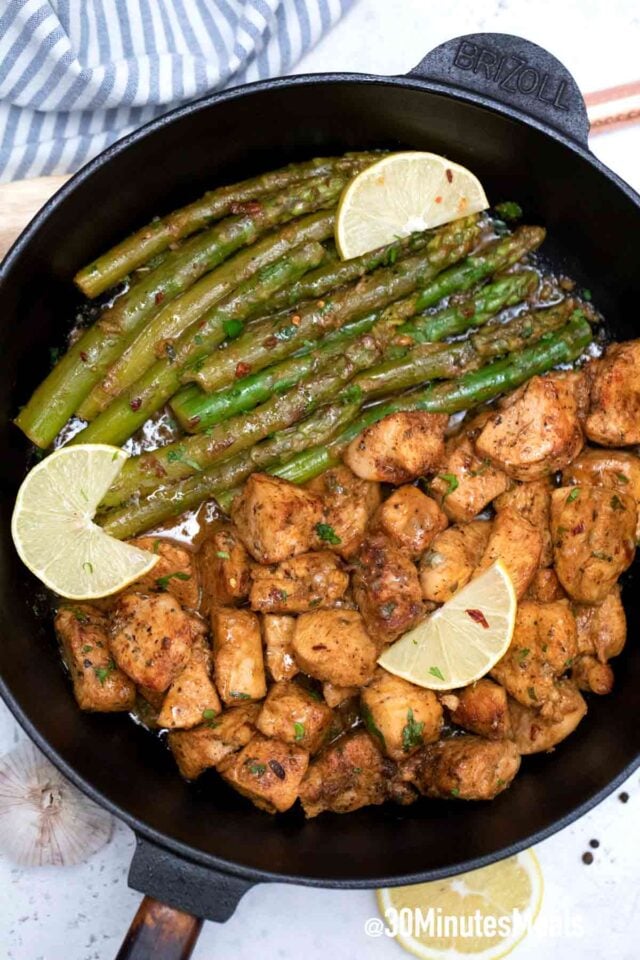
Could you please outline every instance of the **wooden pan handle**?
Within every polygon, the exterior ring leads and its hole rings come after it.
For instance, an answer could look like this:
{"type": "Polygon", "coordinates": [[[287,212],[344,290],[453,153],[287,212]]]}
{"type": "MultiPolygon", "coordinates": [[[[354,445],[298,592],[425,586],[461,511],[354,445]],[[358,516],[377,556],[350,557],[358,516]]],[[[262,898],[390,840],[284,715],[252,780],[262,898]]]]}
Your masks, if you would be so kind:
{"type": "Polygon", "coordinates": [[[116,960],[188,960],[191,956],[203,924],[202,920],[173,908],[145,895],[117,955],[116,960]]]}

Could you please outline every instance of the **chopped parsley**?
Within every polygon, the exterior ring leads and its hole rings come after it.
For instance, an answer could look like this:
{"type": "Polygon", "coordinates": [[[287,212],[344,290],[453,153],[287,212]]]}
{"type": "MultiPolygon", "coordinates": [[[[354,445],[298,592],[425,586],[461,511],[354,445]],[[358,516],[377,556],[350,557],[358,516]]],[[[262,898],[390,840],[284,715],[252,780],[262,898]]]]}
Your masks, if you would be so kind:
{"type": "Polygon", "coordinates": [[[451,796],[458,797],[460,793],[460,789],[456,787],[450,789],[451,796]]]}
{"type": "Polygon", "coordinates": [[[294,722],[293,726],[294,728],[294,740],[299,741],[303,739],[305,735],[305,728],[303,724],[299,722],[294,722]]]}
{"type": "Polygon", "coordinates": [[[187,581],[191,579],[191,575],[180,571],[176,571],[156,579],[156,583],[159,589],[163,591],[167,590],[171,579],[176,579],[182,581],[187,581]]]}
{"type": "Polygon", "coordinates": [[[612,509],[615,511],[624,511],[625,508],[624,505],[616,493],[611,498],[610,504],[612,509]]]}
{"type": "Polygon", "coordinates": [[[111,674],[116,668],[115,662],[111,659],[105,667],[98,667],[94,668],[96,676],[102,686],[111,674]]]}
{"type": "Polygon", "coordinates": [[[336,546],[342,542],[341,538],[335,533],[335,531],[331,525],[324,523],[318,523],[315,528],[318,538],[323,541],[336,546]]]}
{"type": "Polygon", "coordinates": [[[446,483],[448,488],[444,495],[446,497],[453,493],[457,489],[459,485],[459,481],[455,475],[450,473],[445,473],[447,474],[438,475],[438,479],[439,479],[446,483]]]}
{"type": "Polygon", "coordinates": [[[180,462],[196,471],[201,471],[202,467],[198,462],[185,456],[185,451],[183,447],[179,447],[174,450],[169,450],[167,454],[167,461],[170,463],[180,462]]]}
{"type": "Polygon", "coordinates": [[[629,484],[629,479],[625,474],[621,473],[617,473],[616,476],[619,482],[625,485],[629,484]]]}
{"type": "Polygon", "coordinates": [[[93,650],[93,646],[89,644],[87,644],[82,647],[82,651],[80,651],[84,654],[91,652],[93,650]]]}
{"type": "Polygon", "coordinates": [[[345,403],[353,403],[358,402],[362,399],[363,391],[361,387],[357,384],[353,384],[346,388],[342,393],[342,398],[345,403]]]}
{"type": "Polygon", "coordinates": [[[508,222],[521,219],[523,215],[523,211],[520,205],[514,201],[505,201],[496,205],[494,209],[497,215],[502,219],[508,222]]]}
{"type": "Polygon", "coordinates": [[[82,565],[83,569],[84,570],[90,574],[93,574],[94,570],[93,564],[89,561],[85,561],[82,565]]]}
{"type": "Polygon", "coordinates": [[[247,700],[251,699],[250,695],[246,693],[242,692],[230,691],[230,697],[240,700],[247,700]]]}
{"type": "Polygon", "coordinates": [[[566,504],[569,504],[575,501],[579,497],[580,491],[579,487],[575,487],[569,494],[566,499],[566,504]]]}
{"type": "Polygon", "coordinates": [[[156,538],[153,543],[153,552],[154,554],[158,554],[161,543],[160,539],[156,538]]]}
{"type": "Polygon", "coordinates": [[[413,710],[409,708],[407,714],[407,722],[402,731],[402,746],[404,752],[408,752],[422,744],[422,735],[424,727],[424,721],[417,722],[414,718],[413,710]]]}
{"type": "Polygon", "coordinates": [[[85,624],[89,622],[90,620],[89,616],[80,608],[75,606],[65,606],[64,609],[68,609],[73,613],[74,617],[77,622],[85,624]]]}
{"type": "Polygon", "coordinates": [[[533,686],[531,686],[527,688],[527,692],[531,700],[537,701],[538,699],[535,689],[533,686]]]}
{"type": "Polygon", "coordinates": [[[228,339],[236,339],[244,329],[244,325],[240,320],[234,319],[224,320],[222,325],[225,334],[228,339]]]}
{"type": "Polygon", "coordinates": [[[217,727],[221,721],[217,718],[217,714],[215,710],[211,708],[207,708],[202,711],[202,718],[205,723],[207,727],[213,728],[217,727]]]}
{"type": "Polygon", "coordinates": [[[262,776],[266,771],[266,765],[262,763],[257,762],[254,760],[247,760],[248,768],[250,773],[255,776],[258,777],[262,776]]]}
{"type": "Polygon", "coordinates": [[[361,715],[367,729],[370,734],[379,739],[384,748],[385,745],[385,739],[382,733],[377,726],[370,710],[366,705],[362,704],[361,707],[361,715]]]}
{"type": "Polygon", "coordinates": [[[230,555],[229,552],[220,550],[215,553],[216,557],[220,559],[226,559],[226,560],[230,559],[230,555]]]}
{"type": "Polygon", "coordinates": [[[429,669],[429,674],[441,680],[441,681],[445,681],[445,678],[440,669],[436,666],[431,666],[429,669]]]}
{"type": "Polygon", "coordinates": [[[520,664],[523,664],[530,652],[530,648],[521,648],[518,654],[518,660],[520,664]]]}

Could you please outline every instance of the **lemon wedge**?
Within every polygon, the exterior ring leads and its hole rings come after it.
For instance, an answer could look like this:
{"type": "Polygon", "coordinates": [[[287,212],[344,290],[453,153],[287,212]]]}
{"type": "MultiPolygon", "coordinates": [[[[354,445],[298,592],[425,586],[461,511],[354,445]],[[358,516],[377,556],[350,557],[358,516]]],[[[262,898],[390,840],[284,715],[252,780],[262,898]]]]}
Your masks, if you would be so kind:
{"type": "Polygon", "coordinates": [[[543,881],[539,863],[534,851],[530,850],[494,864],[450,878],[421,884],[377,890],[378,908],[390,930],[396,931],[395,940],[407,951],[424,960],[497,960],[507,955],[521,942],[538,915],[542,901],[543,881]],[[429,916],[433,916],[433,928],[428,927],[429,916]],[[438,916],[442,927],[436,926],[438,916]]]}
{"type": "Polygon", "coordinates": [[[502,561],[498,561],[468,584],[428,618],[387,648],[378,659],[378,663],[386,670],[415,684],[432,690],[448,690],[468,685],[485,675],[507,651],[513,635],[517,603],[514,587],[508,572],[502,561]]]}
{"type": "Polygon", "coordinates": [[[48,456],[29,472],[18,491],[12,519],[12,535],[16,549],[23,563],[48,587],[66,599],[89,600],[109,595],[122,589],[151,570],[159,560],[157,556],[121,542],[107,535],[93,520],[97,507],[122,468],[128,455],[119,448],[101,444],[86,444],[62,448],[48,456]]]}
{"type": "Polygon", "coordinates": [[[383,158],[357,175],[346,187],[341,197],[336,218],[335,237],[340,256],[344,259],[351,259],[417,231],[424,231],[486,209],[490,205],[479,179],[467,169],[434,153],[411,151],[392,154],[383,158]]]}

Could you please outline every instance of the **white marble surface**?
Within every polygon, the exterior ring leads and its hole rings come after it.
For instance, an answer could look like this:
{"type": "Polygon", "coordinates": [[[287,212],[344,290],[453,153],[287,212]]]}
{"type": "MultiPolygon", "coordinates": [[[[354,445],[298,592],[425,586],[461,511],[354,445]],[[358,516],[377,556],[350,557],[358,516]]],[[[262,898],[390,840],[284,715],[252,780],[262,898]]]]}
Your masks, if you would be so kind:
{"type": "MultiPolygon", "coordinates": [[[[519,33],[549,48],[568,65],[585,91],[639,78],[640,12],[636,0],[489,0],[479,4],[464,0],[360,0],[348,16],[299,66],[299,72],[351,69],[392,74],[406,72],[432,47],[449,37],[481,29],[519,33]]],[[[537,847],[547,888],[537,931],[571,917],[584,929],[581,937],[526,938],[512,955],[519,960],[537,960],[542,949],[549,960],[596,960],[603,956],[627,960],[637,957],[640,932],[639,835],[637,827],[640,779],[637,773],[623,787],[631,796],[625,805],[614,795],[585,818],[537,847]],[[590,867],[580,861],[592,837],[601,841],[590,867]]],[[[84,865],[66,869],[22,870],[0,859],[0,951],[9,960],[112,960],[140,898],[126,887],[126,875],[133,848],[133,835],[120,824],[110,845],[84,865]]],[[[254,888],[242,901],[234,917],[224,926],[206,924],[193,960],[232,956],[237,960],[255,960],[255,956],[297,960],[302,946],[307,960],[346,960],[365,955],[376,960],[399,960],[404,954],[392,940],[366,938],[364,920],[377,913],[373,893],[365,891],[339,892],[273,885],[254,888]]],[[[639,127],[594,139],[593,150],[640,190],[640,131],[639,127]]],[[[22,736],[6,709],[0,705],[0,753],[6,752],[22,736]]]]}

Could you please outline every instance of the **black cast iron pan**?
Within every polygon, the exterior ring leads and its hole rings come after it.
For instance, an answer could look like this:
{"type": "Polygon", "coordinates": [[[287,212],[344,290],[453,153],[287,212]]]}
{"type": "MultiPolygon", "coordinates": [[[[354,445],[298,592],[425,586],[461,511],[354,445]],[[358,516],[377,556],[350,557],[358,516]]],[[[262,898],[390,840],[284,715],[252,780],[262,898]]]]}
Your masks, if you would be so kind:
{"type": "MultiPolygon", "coordinates": [[[[164,745],[122,716],[82,714],[77,708],[53,641],[49,615],[37,602],[38,586],[18,561],[10,540],[9,521],[16,489],[25,473],[28,449],[10,419],[47,369],[49,347],[63,342],[79,301],[70,280],[77,269],[137,225],[198,195],[213,184],[229,182],[298,158],[367,147],[418,148],[445,154],[478,173],[493,201],[512,197],[524,206],[528,220],[548,227],[547,251],[592,292],[616,339],[636,337],[640,282],[636,249],[640,230],[640,198],[588,152],[586,108],[573,78],[552,55],[525,40],[505,35],[480,34],[455,39],[437,48],[404,78],[333,74],[271,80],[207,98],[154,122],[106,151],[63,187],[23,233],[4,262],[0,287],[2,334],[0,385],[2,480],[0,543],[0,692],[20,723],[56,765],[86,793],[127,822],[139,838],[128,881],[134,888],[197,917],[225,921],[250,885],[276,880],[348,888],[419,882],[479,866],[513,853],[565,826],[610,793],[640,763],[640,726],[635,721],[640,674],[640,650],[632,641],[617,662],[615,693],[595,702],[577,732],[554,753],[527,758],[512,788],[491,803],[420,802],[407,808],[377,806],[346,816],[326,814],[308,823],[296,812],[274,818],[260,812],[211,774],[192,786],[181,780],[164,745]]],[[[624,592],[631,639],[638,633],[640,606],[632,572],[624,592]]],[[[187,956],[198,932],[195,921],[181,918],[179,951],[154,956],[187,956]]],[[[140,922],[119,956],[146,956],[139,933],[159,928],[140,922]]]]}

